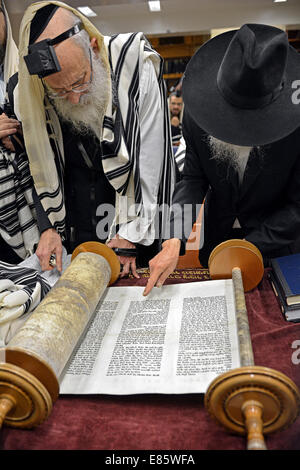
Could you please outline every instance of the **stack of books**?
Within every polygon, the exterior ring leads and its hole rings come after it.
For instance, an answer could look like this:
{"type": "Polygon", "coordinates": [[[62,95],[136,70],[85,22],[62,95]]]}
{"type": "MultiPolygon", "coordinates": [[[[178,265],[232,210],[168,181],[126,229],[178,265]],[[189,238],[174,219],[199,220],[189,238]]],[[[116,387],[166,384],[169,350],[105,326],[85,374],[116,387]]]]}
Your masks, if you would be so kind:
{"type": "Polygon", "coordinates": [[[274,291],[278,299],[284,316],[287,321],[298,322],[300,321],[300,253],[271,259],[271,265],[272,269],[269,273],[269,277],[274,291]]]}

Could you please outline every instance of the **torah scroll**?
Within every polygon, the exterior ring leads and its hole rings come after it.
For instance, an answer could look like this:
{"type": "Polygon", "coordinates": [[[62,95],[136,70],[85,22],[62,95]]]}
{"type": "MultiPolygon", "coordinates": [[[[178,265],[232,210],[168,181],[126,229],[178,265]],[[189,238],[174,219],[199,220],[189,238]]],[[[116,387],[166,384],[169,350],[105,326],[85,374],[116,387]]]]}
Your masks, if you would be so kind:
{"type": "Polygon", "coordinates": [[[11,426],[26,428],[36,426],[45,420],[51,412],[52,406],[59,394],[59,378],[74,349],[85,330],[107,286],[115,281],[119,273],[119,261],[114,252],[104,245],[98,243],[84,244],[85,245],[75,258],[49,293],[4,349],[0,350],[0,426],[2,421],[11,426]],[[90,249],[98,252],[85,251],[90,249]]]}

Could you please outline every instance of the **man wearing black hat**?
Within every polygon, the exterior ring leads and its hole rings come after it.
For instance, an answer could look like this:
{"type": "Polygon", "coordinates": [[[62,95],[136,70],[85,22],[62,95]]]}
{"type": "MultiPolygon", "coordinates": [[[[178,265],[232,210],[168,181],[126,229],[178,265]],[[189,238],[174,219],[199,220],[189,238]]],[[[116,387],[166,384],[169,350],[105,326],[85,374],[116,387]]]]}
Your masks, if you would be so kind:
{"type": "MultiPolygon", "coordinates": [[[[300,56],[288,43],[287,35],[281,29],[259,24],[246,24],[236,31],[227,32],[212,39],[203,45],[189,62],[183,82],[183,97],[185,105],[183,124],[183,132],[187,147],[182,181],[175,188],[173,203],[183,209],[185,204],[194,206],[204,201],[204,238],[201,242],[199,258],[202,265],[207,266],[208,258],[213,248],[224,240],[235,238],[244,238],[258,247],[267,263],[271,257],[286,255],[299,250],[300,226],[300,107],[292,102],[293,82],[300,78],[300,56]]],[[[151,275],[144,293],[148,294],[155,285],[160,286],[177,265],[179,255],[184,253],[185,236],[175,236],[164,241],[162,251],[150,261],[151,275]]],[[[182,223],[182,211],[176,210],[172,222],[172,233],[177,233],[182,223]]],[[[195,213],[192,223],[197,219],[195,213]]]]}
{"type": "Polygon", "coordinates": [[[170,136],[167,103],[162,76],[162,60],[150,46],[142,33],[118,35],[111,37],[103,36],[87,18],[65,3],[55,1],[32,4],[26,11],[21,24],[19,46],[20,54],[18,84],[14,92],[14,99],[22,125],[26,150],[36,191],[35,200],[41,237],[36,253],[40,260],[42,269],[51,269],[49,262],[52,254],[56,255],[58,269],[61,264],[62,240],[70,252],[80,243],[93,240],[106,241],[116,251],[123,266],[123,276],[131,271],[136,277],[136,258],[141,265],[156,252],[157,235],[154,223],[157,207],[170,201],[175,175],[170,136]]]}

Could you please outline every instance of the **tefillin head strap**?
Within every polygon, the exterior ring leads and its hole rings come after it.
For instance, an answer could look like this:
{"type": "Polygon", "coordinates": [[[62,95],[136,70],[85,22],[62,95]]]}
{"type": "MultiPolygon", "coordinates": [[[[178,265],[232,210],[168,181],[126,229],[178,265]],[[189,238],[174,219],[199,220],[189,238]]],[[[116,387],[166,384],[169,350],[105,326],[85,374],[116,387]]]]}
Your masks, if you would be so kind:
{"type": "Polygon", "coordinates": [[[78,22],[71,28],[56,37],[52,39],[46,39],[28,46],[28,56],[23,56],[28,70],[31,75],[38,75],[39,79],[60,71],[61,69],[54,47],[56,45],[80,32],[84,27],[82,22],[78,22]]]}

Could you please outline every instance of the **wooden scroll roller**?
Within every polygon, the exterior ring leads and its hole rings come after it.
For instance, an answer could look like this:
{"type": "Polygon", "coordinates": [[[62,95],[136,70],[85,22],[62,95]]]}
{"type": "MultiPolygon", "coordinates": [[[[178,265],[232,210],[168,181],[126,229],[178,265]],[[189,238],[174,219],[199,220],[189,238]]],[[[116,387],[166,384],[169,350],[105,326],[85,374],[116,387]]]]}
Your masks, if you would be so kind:
{"type": "Polygon", "coordinates": [[[79,340],[85,331],[99,301],[108,285],[114,283],[119,276],[120,266],[118,259],[114,252],[108,246],[95,242],[87,242],[77,247],[72,256],[72,262],[62,275],[58,281],[4,349],[0,349],[0,427],[3,422],[9,426],[20,428],[31,428],[40,424],[48,417],[59,394],[59,378],[79,340]]]}
{"type": "Polygon", "coordinates": [[[300,402],[300,393],[293,381],[283,374],[273,369],[254,365],[254,361],[244,292],[252,289],[261,281],[264,272],[263,259],[258,249],[249,242],[242,240],[229,240],[217,246],[212,252],[209,259],[209,270],[211,279],[232,278],[234,287],[241,367],[227,372],[217,377],[210,385],[205,396],[205,405],[209,413],[222,425],[227,429],[236,433],[247,435],[247,450],[266,450],[264,435],[287,427],[295,420],[299,412],[300,402]]]}

